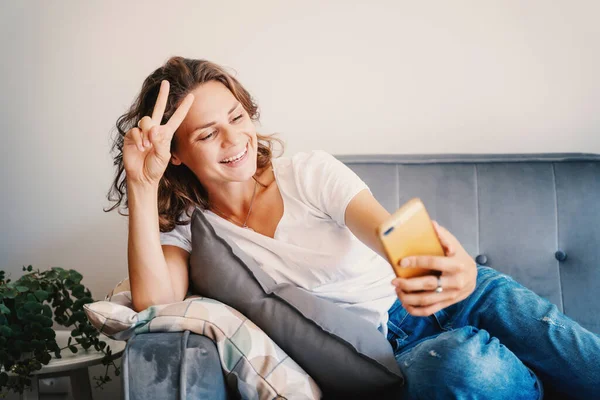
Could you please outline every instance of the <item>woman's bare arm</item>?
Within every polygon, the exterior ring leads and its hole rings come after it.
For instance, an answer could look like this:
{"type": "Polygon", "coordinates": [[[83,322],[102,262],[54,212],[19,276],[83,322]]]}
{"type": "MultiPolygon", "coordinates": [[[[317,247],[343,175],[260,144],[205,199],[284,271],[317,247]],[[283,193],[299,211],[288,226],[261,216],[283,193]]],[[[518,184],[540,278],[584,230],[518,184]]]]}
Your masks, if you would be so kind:
{"type": "Polygon", "coordinates": [[[345,212],[345,221],[346,225],[356,237],[384,258],[387,258],[379,240],[376,235],[376,227],[390,217],[390,213],[381,205],[367,189],[364,189],[355,196],[348,205],[345,212]]]}
{"type": "MultiPolygon", "coordinates": [[[[128,266],[133,306],[135,311],[140,311],[152,305],[169,303],[182,300],[187,292],[187,259],[183,260],[184,254],[171,249],[164,253],[160,243],[157,200],[158,196],[156,187],[152,185],[133,184],[128,186],[129,230],[128,239],[128,266]]],[[[180,250],[187,254],[185,250],[180,250]]]]}
{"type": "MultiPolygon", "coordinates": [[[[395,278],[392,282],[396,288],[396,292],[403,306],[411,315],[420,316],[428,316],[448,306],[456,303],[468,297],[475,289],[477,273],[476,263],[452,234],[448,230],[434,222],[436,232],[444,249],[445,256],[429,256],[425,255],[404,257],[411,265],[442,272],[440,278],[443,283],[444,293],[439,293],[432,291],[438,286],[438,276],[431,275],[408,278],[395,278]]],[[[345,212],[346,226],[364,243],[385,258],[384,250],[376,236],[376,227],[391,216],[367,190],[363,190],[352,199],[345,212]]]]}
{"type": "Polygon", "coordinates": [[[127,179],[127,193],[129,213],[128,258],[128,266],[133,306],[137,312],[155,304],[163,304],[182,300],[187,290],[187,260],[184,254],[171,250],[164,254],[160,242],[158,210],[158,186],[171,157],[170,146],[175,132],[184,119],[194,100],[194,96],[190,93],[182,101],[166,124],[161,124],[167,102],[170,85],[165,79],[161,85],[151,117],[145,116],[138,122],[138,126],[131,129],[126,133],[123,143],[123,161],[127,179]]]}

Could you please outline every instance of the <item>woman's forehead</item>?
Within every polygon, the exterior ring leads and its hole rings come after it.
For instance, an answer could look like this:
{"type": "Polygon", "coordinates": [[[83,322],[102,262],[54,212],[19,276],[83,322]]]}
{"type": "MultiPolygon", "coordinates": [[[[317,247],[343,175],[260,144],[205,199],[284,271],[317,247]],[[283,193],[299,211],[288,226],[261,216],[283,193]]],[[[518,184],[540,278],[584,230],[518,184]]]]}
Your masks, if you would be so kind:
{"type": "Polygon", "coordinates": [[[194,100],[179,130],[185,137],[203,125],[213,122],[217,122],[222,119],[227,117],[228,113],[234,108],[239,106],[239,102],[227,87],[218,81],[211,81],[200,85],[191,91],[194,96],[194,100]]]}
{"type": "Polygon", "coordinates": [[[234,104],[237,104],[237,100],[228,88],[220,82],[216,81],[210,81],[195,88],[192,92],[195,98],[190,111],[194,111],[194,114],[201,118],[204,117],[208,118],[217,117],[223,112],[227,113],[234,104]]]}

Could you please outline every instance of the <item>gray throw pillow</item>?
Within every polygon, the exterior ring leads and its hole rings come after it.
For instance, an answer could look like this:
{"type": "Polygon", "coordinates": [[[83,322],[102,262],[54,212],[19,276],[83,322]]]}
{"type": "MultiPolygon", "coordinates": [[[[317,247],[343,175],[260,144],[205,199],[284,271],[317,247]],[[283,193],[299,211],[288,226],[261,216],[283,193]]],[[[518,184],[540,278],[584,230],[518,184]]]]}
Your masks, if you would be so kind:
{"type": "Polygon", "coordinates": [[[256,324],[272,339],[318,383],[325,397],[361,397],[399,392],[404,380],[393,354],[391,346],[384,336],[368,321],[351,312],[288,283],[278,284],[232,241],[219,237],[200,209],[196,207],[191,220],[192,248],[190,259],[190,287],[193,292],[222,302],[238,310],[256,324]]]}

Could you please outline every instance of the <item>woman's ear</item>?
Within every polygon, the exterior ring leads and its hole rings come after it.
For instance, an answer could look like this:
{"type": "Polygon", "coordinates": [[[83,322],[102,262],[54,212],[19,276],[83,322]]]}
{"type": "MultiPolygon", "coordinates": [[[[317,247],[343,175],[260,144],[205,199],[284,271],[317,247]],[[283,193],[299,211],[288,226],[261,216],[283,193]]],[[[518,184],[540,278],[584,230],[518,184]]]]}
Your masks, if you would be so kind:
{"type": "Polygon", "coordinates": [[[171,158],[170,160],[172,164],[177,165],[177,166],[182,164],[182,162],[179,158],[175,153],[172,153],[171,158]]]}

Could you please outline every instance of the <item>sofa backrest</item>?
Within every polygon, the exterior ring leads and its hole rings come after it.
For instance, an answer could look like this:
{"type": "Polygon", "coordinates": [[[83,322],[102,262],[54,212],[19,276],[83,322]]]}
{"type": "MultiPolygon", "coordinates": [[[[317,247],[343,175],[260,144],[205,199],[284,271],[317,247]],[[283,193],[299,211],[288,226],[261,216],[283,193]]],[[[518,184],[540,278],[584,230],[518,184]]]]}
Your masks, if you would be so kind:
{"type": "Polygon", "coordinates": [[[508,274],[519,282],[557,305],[560,310],[589,330],[600,333],[600,302],[597,295],[600,290],[600,155],[577,153],[546,153],[542,154],[435,154],[413,155],[351,155],[335,156],[358,174],[369,186],[374,195],[390,213],[412,198],[417,197],[422,199],[431,217],[454,234],[464,247],[478,262],[508,274]]]}

